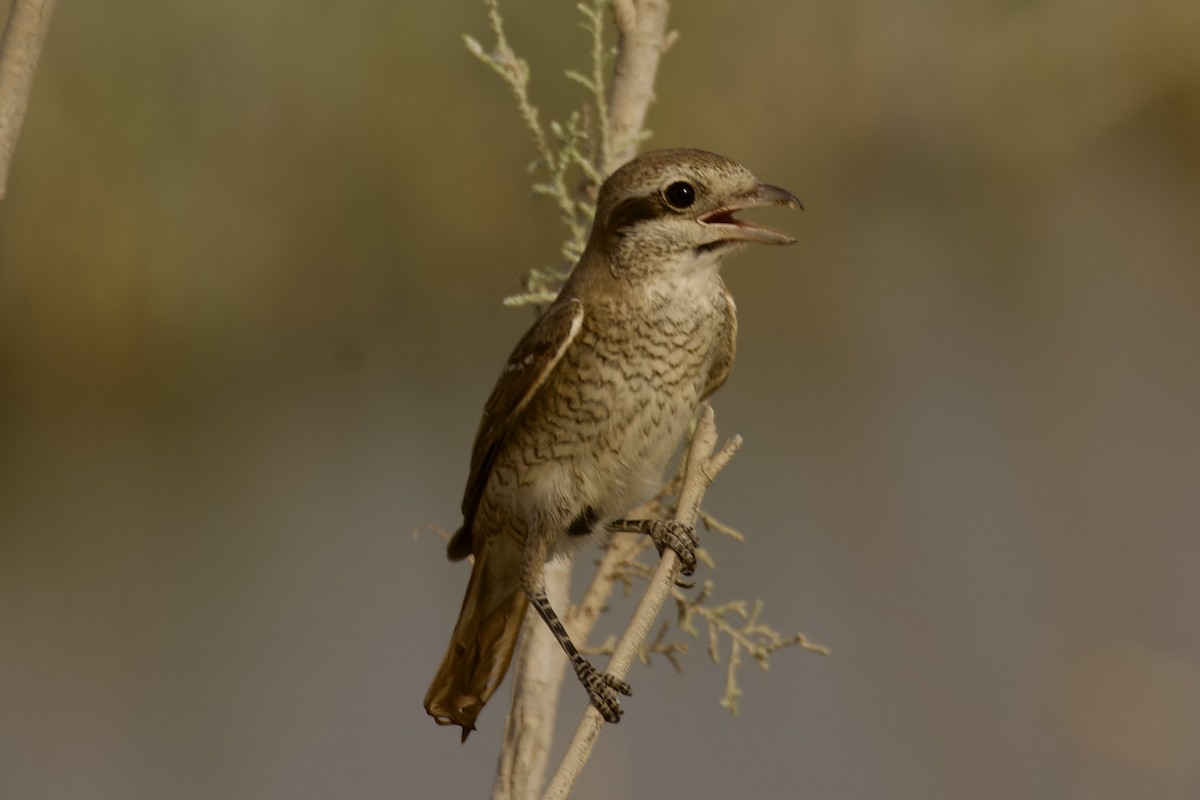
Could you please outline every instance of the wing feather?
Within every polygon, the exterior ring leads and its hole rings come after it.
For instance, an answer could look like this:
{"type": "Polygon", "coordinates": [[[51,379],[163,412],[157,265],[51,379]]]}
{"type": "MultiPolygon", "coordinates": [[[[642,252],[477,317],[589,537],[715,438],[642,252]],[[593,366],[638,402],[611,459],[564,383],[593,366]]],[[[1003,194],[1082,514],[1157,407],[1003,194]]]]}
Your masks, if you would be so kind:
{"type": "Polygon", "coordinates": [[[485,406],[473,447],[469,477],[462,502],[464,525],[451,542],[450,554],[452,558],[464,557],[471,552],[471,532],[474,516],[497,456],[516,422],[558,364],[580,331],[584,317],[584,306],[581,300],[574,298],[552,305],[519,342],[507,362],[485,406]]]}

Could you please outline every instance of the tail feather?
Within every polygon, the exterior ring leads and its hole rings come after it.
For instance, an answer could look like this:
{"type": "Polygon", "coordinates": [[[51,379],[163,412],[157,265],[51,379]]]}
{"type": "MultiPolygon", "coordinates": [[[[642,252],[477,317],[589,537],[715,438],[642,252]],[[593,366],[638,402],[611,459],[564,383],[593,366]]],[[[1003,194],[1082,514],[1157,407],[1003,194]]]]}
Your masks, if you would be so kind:
{"type": "Polygon", "coordinates": [[[520,585],[519,568],[494,547],[483,547],[476,556],[463,604],[448,650],[424,699],[425,710],[441,725],[457,724],[463,728],[463,741],[474,728],[476,718],[505,675],[514,651],[527,603],[520,585]]]}

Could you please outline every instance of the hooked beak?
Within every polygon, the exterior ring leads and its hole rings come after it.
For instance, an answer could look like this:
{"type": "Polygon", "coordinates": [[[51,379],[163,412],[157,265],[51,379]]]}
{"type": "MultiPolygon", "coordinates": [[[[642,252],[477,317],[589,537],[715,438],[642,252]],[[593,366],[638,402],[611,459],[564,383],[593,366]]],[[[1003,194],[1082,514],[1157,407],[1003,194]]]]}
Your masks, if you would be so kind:
{"type": "Polygon", "coordinates": [[[801,201],[793,194],[781,188],[767,184],[759,183],[754,189],[736,199],[725,207],[697,218],[700,224],[721,230],[723,240],[728,241],[734,240],[767,244],[790,244],[796,241],[794,237],[777,230],[745,221],[734,217],[735,212],[746,209],[767,206],[780,206],[804,210],[801,201]]]}

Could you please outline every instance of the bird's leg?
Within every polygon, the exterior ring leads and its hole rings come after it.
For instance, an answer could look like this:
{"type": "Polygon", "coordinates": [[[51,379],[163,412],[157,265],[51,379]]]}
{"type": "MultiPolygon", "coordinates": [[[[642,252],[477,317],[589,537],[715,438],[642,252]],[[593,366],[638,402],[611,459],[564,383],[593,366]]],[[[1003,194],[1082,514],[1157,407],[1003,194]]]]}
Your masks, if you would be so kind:
{"type": "Polygon", "coordinates": [[[683,576],[694,574],[696,563],[695,550],[699,543],[695,528],[673,520],[647,519],[638,520],[618,519],[611,523],[609,527],[614,532],[628,532],[649,535],[661,556],[667,547],[675,552],[679,559],[683,576]]]}
{"type": "Polygon", "coordinates": [[[548,546],[548,538],[537,536],[537,531],[531,531],[526,540],[522,573],[522,586],[529,600],[565,652],[580,682],[586,691],[592,704],[607,722],[617,723],[623,713],[616,693],[631,695],[632,691],[626,682],[608,673],[598,670],[578,651],[561,621],[551,605],[545,591],[544,568],[548,546]]]}

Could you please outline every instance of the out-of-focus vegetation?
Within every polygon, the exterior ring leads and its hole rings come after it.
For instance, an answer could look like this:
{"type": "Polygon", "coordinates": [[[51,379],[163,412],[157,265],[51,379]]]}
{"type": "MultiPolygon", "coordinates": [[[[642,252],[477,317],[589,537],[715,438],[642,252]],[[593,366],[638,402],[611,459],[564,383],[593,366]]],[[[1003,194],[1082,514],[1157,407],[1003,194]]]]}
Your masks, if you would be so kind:
{"type": "MultiPolygon", "coordinates": [[[[751,537],[718,560],[729,593],[764,597],[774,621],[832,646],[832,659],[780,659],[769,676],[748,675],[736,725],[710,699],[720,679],[697,658],[682,678],[652,670],[577,796],[790,796],[798,772],[813,796],[1193,798],[1200,787],[1200,583],[1200,221],[1200,6],[1194,0],[807,2],[677,2],[672,20],[683,36],[662,63],[651,146],[694,145],[727,154],[805,199],[806,215],[773,220],[799,235],[796,247],[744,255],[726,270],[743,319],[738,368],[715,402],[721,430],[748,443],[711,495],[712,509],[751,537]],[[690,753],[687,769],[665,771],[646,753],[668,738],[690,753]]],[[[493,718],[465,750],[430,725],[418,704],[458,605],[465,573],[444,563],[436,536],[408,537],[429,522],[453,529],[478,409],[529,312],[500,307],[531,266],[559,266],[557,209],[528,195],[531,148],[502,86],[461,47],[461,33],[485,34],[482,3],[59,2],[0,221],[0,796],[82,797],[466,796],[487,786],[502,720],[493,718]]],[[[560,71],[586,63],[588,42],[571,4],[509,5],[508,35],[532,64],[534,100],[559,119],[582,98],[560,71]]]]}

